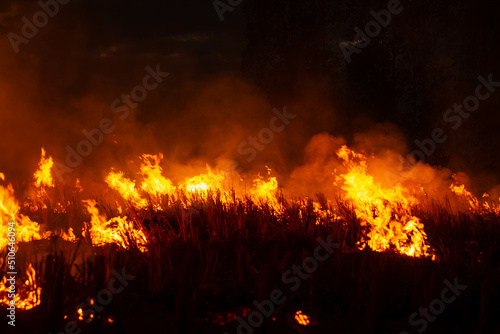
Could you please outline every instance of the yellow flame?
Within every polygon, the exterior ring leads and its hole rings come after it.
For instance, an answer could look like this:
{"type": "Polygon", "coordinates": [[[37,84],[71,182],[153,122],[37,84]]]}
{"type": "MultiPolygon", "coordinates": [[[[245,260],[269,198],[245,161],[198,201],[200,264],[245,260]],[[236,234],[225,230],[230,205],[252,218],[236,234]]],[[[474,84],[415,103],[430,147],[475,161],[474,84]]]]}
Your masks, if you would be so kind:
{"type": "Polygon", "coordinates": [[[38,165],[38,170],[34,173],[35,185],[37,188],[54,187],[55,185],[54,180],[51,173],[51,170],[53,166],[53,159],[49,156],[45,157],[46,153],[44,148],[41,148],[41,157],[40,161],[38,165]]]}
{"type": "MultiPolygon", "coordinates": [[[[17,284],[15,285],[16,289],[14,299],[16,308],[22,310],[29,310],[40,305],[41,302],[40,297],[42,288],[37,285],[36,280],[36,272],[31,263],[30,263],[26,271],[28,278],[23,285],[19,286],[17,284]]],[[[7,283],[7,278],[5,275],[0,283],[0,305],[9,306],[12,299],[9,295],[11,285],[7,283]],[[7,284],[9,286],[7,289],[7,284]]]]}
{"type": "Polygon", "coordinates": [[[142,253],[147,250],[146,246],[147,240],[142,230],[135,227],[131,221],[128,221],[126,217],[114,217],[108,220],[99,213],[94,200],[84,200],[88,212],[91,216],[91,220],[88,225],[91,240],[93,245],[100,246],[110,243],[114,243],[125,249],[131,248],[130,242],[133,241],[142,253]]]}
{"type": "Polygon", "coordinates": [[[9,226],[10,228],[16,243],[21,242],[27,242],[33,240],[37,240],[46,237],[50,234],[46,233],[40,236],[40,227],[38,223],[32,221],[26,216],[20,214],[20,207],[14,195],[14,191],[12,185],[8,183],[7,187],[0,186],[0,252],[8,245],[9,226]]]}
{"type": "MultiPolygon", "coordinates": [[[[277,195],[278,189],[278,183],[276,177],[270,177],[266,182],[264,179],[259,173],[257,178],[253,180],[253,187],[249,191],[250,198],[257,203],[265,203],[274,209],[277,213],[282,213],[284,209],[278,201],[277,195]]],[[[266,166],[269,176],[271,173],[270,168],[266,166]]]]}
{"type": "Polygon", "coordinates": [[[345,174],[339,176],[339,181],[343,181],[342,189],[346,193],[345,198],[353,204],[357,216],[361,221],[361,225],[369,228],[368,234],[358,244],[362,249],[366,242],[374,251],[381,251],[395,249],[400,253],[410,256],[429,256],[431,249],[427,243],[423,225],[418,218],[411,214],[412,206],[417,205],[417,200],[400,184],[388,189],[382,188],[367,171],[367,158],[362,154],[354,152],[344,145],[337,152],[337,154],[349,171],[345,174]]]}
{"type": "Polygon", "coordinates": [[[76,237],[73,231],[73,228],[69,228],[67,233],[63,231],[61,231],[60,236],[63,240],[71,242],[75,242],[76,241],[76,237]]]}
{"type": "Polygon", "coordinates": [[[143,208],[147,207],[147,201],[141,197],[136,188],[136,184],[131,180],[124,177],[124,172],[117,172],[111,171],[106,178],[107,185],[113,189],[119,192],[122,197],[126,200],[133,204],[137,208],[143,208]]]}
{"type": "Polygon", "coordinates": [[[160,163],[163,158],[162,152],[157,155],[142,154],[143,163],[141,165],[140,169],[143,179],[141,186],[142,189],[149,194],[156,197],[162,196],[167,194],[171,195],[176,192],[176,188],[169,179],[165,178],[162,174],[162,168],[160,167],[160,163]]]}
{"type": "Polygon", "coordinates": [[[204,195],[207,195],[209,191],[224,190],[224,186],[226,181],[226,177],[225,173],[217,171],[216,173],[213,173],[210,167],[207,165],[207,173],[198,175],[191,178],[186,178],[184,182],[180,184],[180,188],[185,190],[190,193],[196,193],[204,195]]]}

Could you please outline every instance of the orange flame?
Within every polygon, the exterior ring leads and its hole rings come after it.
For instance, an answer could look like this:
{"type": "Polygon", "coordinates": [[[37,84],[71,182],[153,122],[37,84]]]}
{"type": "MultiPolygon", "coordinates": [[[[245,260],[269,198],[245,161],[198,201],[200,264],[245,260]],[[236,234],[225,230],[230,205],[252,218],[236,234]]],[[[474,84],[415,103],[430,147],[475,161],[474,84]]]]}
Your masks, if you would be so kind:
{"type": "MultiPolygon", "coordinates": [[[[263,177],[259,173],[257,178],[253,180],[253,187],[249,191],[250,196],[253,201],[259,203],[265,203],[274,209],[277,213],[282,213],[284,209],[278,201],[277,195],[278,189],[278,183],[276,177],[269,177],[268,181],[265,181],[263,177]]],[[[271,173],[271,169],[266,166],[267,171],[269,176],[271,173]]]]}
{"type": "Polygon", "coordinates": [[[185,180],[179,187],[189,193],[193,193],[203,195],[207,195],[209,191],[215,192],[218,190],[224,190],[226,181],[226,177],[225,173],[217,171],[216,173],[213,173],[210,167],[207,165],[207,173],[198,175],[191,178],[186,178],[185,180]]]}
{"type": "Polygon", "coordinates": [[[382,251],[394,249],[403,254],[417,257],[430,255],[431,249],[427,243],[423,225],[418,218],[411,215],[411,209],[417,202],[416,198],[410,195],[409,191],[399,184],[389,189],[382,188],[367,171],[367,157],[362,154],[354,152],[344,145],[337,151],[337,155],[344,161],[344,166],[348,167],[348,173],[339,176],[338,180],[343,181],[342,189],[346,192],[345,198],[353,203],[357,217],[361,220],[361,225],[370,228],[365,238],[357,244],[362,248],[366,242],[371,249],[377,251],[382,251]]]}
{"type": "Polygon", "coordinates": [[[114,217],[108,220],[99,213],[94,200],[88,200],[84,201],[86,205],[88,213],[91,215],[91,220],[89,224],[87,224],[93,246],[101,246],[110,243],[114,243],[125,249],[131,248],[130,242],[134,242],[142,253],[147,250],[146,246],[147,240],[142,230],[135,228],[132,222],[128,221],[126,217],[114,217]]]}
{"type": "Polygon", "coordinates": [[[141,187],[144,191],[153,196],[158,197],[165,195],[172,195],[176,190],[171,181],[162,175],[162,169],[159,164],[163,158],[162,152],[157,155],[153,155],[145,154],[142,156],[143,162],[140,167],[141,173],[144,179],[141,185],[141,187]]]}
{"type": "Polygon", "coordinates": [[[30,220],[29,217],[20,214],[20,207],[14,195],[14,191],[11,184],[6,187],[0,186],[0,250],[7,246],[8,241],[9,223],[15,223],[15,238],[16,242],[27,242],[33,240],[38,240],[49,235],[49,232],[40,236],[40,227],[37,223],[30,220]]]}
{"type": "MultiPolygon", "coordinates": [[[[16,283],[16,288],[14,300],[15,302],[16,308],[23,310],[29,310],[40,305],[41,302],[40,297],[42,288],[37,285],[36,280],[36,272],[31,263],[30,263],[26,271],[28,278],[25,282],[25,284],[19,287],[16,283]]],[[[10,287],[10,283],[8,288],[6,287],[7,283],[7,278],[5,275],[0,283],[0,305],[9,306],[12,299],[9,299],[10,287]]]]}
{"type": "Polygon", "coordinates": [[[41,159],[38,166],[38,170],[34,174],[35,182],[35,186],[42,189],[46,187],[54,187],[55,185],[54,180],[52,176],[51,171],[53,165],[53,161],[52,157],[48,156],[47,158],[45,157],[46,153],[44,148],[42,146],[41,151],[41,159]]]}
{"type": "Polygon", "coordinates": [[[124,177],[124,173],[111,171],[106,178],[107,184],[113,189],[119,192],[122,197],[123,198],[133,204],[137,208],[143,208],[147,207],[147,201],[141,197],[136,188],[136,184],[129,179],[124,177]]]}

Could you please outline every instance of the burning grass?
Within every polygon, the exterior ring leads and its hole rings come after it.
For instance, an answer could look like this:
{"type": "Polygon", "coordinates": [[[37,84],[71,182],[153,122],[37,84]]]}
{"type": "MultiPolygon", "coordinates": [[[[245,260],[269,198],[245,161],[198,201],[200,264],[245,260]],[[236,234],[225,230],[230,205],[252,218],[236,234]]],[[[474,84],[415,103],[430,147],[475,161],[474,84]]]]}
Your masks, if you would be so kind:
{"type": "MultiPolygon", "coordinates": [[[[499,292],[494,283],[498,277],[500,222],[498,204],[493,201],[479,200],[462,185],[451,183],[450,188],[468,208],[459,212],[448,202],[440,202],[399,184],[385,189],[369,173],[366,156],[343,146],[336,152],[345,169],[335,175],[336,182],[342,191],[333,200],[319,194],[312,198],[286,196],[269,169],[267,177],[259,176],[245,184],[241,177],[208,168],[206,173],[188,177],[177,183],[165,177],[160,166],[162,155],[143,155],[137,181],[114,169],[105,177],[111,195],[98,198],[76,187],[68,191],[50,178],[51,159],[43,151],[39,171],[35,173],[34,194],[22,207],[15,197],[12,185],[0,186],[1,234],[6,235],[7,222],[16,222],[19,266],[25,269],[28,276],[16,303],[38,319],[44,330],[59,330],[70,320],[76,321],[83,330],[89,332],[130,323],[130,307],[142,309],[140,317],[146,318],[152,314],[168,314],[178,332],[187,332],[185,327],[197,328],[208,323],[232,327],[237,316],[243,316],[253,299],[262,300],[275,286],[285,290],[280,275],[289,267],[312,254],[317,238],[330,238],[341,246],[297,291],[288,291],[287,301],[266,324],[270,328],[284,326],[320,326],[331,323],[332,319],[362,319],[365,332],[379,332],[382,327],[405,326],[405,318],[421,305],[428,304],[436,292],[428,282],[459,274],[472,288],[466,297],[471,305],[483,305],[472,316],[462,317],[466,325],[478,323],[482,326],[490,326],[490,315],[499,309],[488,302],[488,295],[499,292]],[[116,297],[111,305],[89,320],[75,307],[90,296],[96,296],[109,280],[111,270],[125,267],[139,277],[128,290],[116,297]],[[387,319],[403,319],[397,325],[387,319]]],[[[464,308],[459,304],[449,312],[453,320],[463,316],[464,308]]],[[[0,277],[8,271],[5,262],[0,262],[0,277]]]]}

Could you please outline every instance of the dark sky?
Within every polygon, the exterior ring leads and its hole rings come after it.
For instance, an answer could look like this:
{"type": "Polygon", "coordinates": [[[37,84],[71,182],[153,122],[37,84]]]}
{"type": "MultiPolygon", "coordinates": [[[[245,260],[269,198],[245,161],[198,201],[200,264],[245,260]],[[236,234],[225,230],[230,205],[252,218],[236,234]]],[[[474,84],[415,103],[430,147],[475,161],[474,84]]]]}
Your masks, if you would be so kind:
{"type": "MultiPolygon", "coordinates": [[[[1,53],[0,60],[0,130],[6,139],[0,143],[0,171],[24,179],[34,171],[42,145],[59,161],[65,161],[68,146],[75,147],[83,139],[81,131],[96,128],[102,118],[112,118],[117,127],[72,174],[90,173],[100,179],[111,165],[116,166],[143,153],[164,152],[167,161],[205,165],[218,163],[221,158],[242,160],[237,151],[239,143],[269,124],[272,109],[286,106],[300,117],[261,152],[253,165],[272,164],[290,172],[310,138],[323,131],[344,136],[352,142],[358,133],[368,132],[378,122],[391,122],[397,127],[389,126],[395,138],[406,138],[408,152],[415,149],[415,140],[423,140],[437,126],[443,127],[442,115],[453,103],[460,102],[475,89],[478,75],[492,74],[500,79],[498,52],[498,2],[485,6],[466,1],[423,1],[404,2],[404,9],[350,64],[346,63],[338,43],[354,37],[354,28],[372,20],[371,11],[385,8],[388,1],[316,1],[248,0],[224,14],[225,21],[221,22],[210,0],[161,1],[71,0],[60,8],[28,43],[19,45],[19,53],[15,52],[7,37],[9,33],[21,34],[24,16],[30,21],[41,8],[36,1],[1,1],[0,8],[1,53]],[[110,108],[113,101],[143,81],[146,66],[157,66],[171,75],[137,107],[126,120],[118,120],[110,108]]],[[[428,159],[431,163],[468,171],[470,161],[482,161],[472,167],[484,173],[494,173],[499,162],[500,136],[498,132],[500,95],[493,95],[458,131],[447,130],[450,138],[428,159]]]]}
{"type": "MultiPolygon", "coordinates": [[[[28,44],[19,46],[22,51],[19,58],[30,56],[43,59],[45,72],[63,77],[70,74],[52,72],[50,66],[69,67],[76,63],[78,77],[74,77],[75,90],[86,81],[85,77],[98,72],[113,78],[116,74],[112,65],[128,67],[127,73],[137,67],[142,67],[141,60],[168,60],[171,68],[177,68],[179,73],[185,73],[183,66],[186,58],[190,61],[189,72],[199,74],[228,70],[239,70],[241,51],[245,44],[244,33],[245,24],[241,6],[226,14],[224,22],[220,21],[210,1],[95,1],[73,0],[65,5],[60,5],[59,11],[28,44]],[[103,73],[106,69],[110,73],[103,73]]],[[[30,19],[40,9],[39,5],[31,1],[3,1],[2,6],[2,31],[5,35],[9,32],[20,33],[23,15],[30,19]]]]}

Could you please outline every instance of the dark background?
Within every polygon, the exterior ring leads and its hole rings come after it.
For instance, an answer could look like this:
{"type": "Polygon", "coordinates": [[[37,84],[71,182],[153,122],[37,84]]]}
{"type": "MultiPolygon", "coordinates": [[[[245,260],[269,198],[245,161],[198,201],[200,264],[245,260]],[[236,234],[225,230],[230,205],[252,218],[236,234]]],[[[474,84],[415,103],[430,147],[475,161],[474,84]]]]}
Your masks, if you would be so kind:
{"type": "Polygon", "coordinates": [[[110,103],[142,81],[146,66],[158,65],[172,74],[123,122],[116,120],[117,130],[75,170],[74,175],[102,176],[100,171],[143,153],[165,152],[166,160],[182,163],[199,162],[216,164],[221,157],[235,159],[247,169],[254,168],[237,153],[238,143],[268,125],[272,108],[287,105],[290,112],[298,115],[297,119],[267,147],[252,164],[271,163],[287,173],[302,162],[302,150],[312,136],[323,131],[352,140],[354,134],[368,131],[377,123],[393,122],[406,139],[407,153],[416,148],[414,140],[428,138],[435,127],[442,127],[449,137],[426,162],[466,172],[489,186],[498,183],[499,113],[500,96],[495,93],[455,131],[441,119],[445,110],[474,92],[478,76],[492,73],[494,80],[500,81],[498,58],[500,5],[496,2],[450,1],[402,1],[403,10],[347,64],[338,43],[354,39],[354,27],[362,27],[373,19],[369,13],[387,8],[387,1],[265,0],[248,0],[224,14],[225,20],[221,23],[211,1],[162,1],[74,0],[61,6],[58,14],[26,45],[20,45],[20,52],[15,54],[6,36],[10,32],[20,34],[23,16],[30,17],[41,8],[33,1],[5,1],[1,3],[0,29],[3,36],[0,75],[0,129],[4,139],[0,143],[0,169],[11,178],[26,179],[35,170],[41,145],[58,161],[64,161],[66,144],[74,147],[83,137],[80,130],[95,128],[102,117],[111,117],[110,103]]]}

